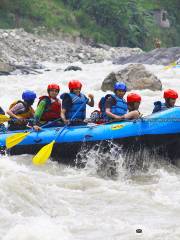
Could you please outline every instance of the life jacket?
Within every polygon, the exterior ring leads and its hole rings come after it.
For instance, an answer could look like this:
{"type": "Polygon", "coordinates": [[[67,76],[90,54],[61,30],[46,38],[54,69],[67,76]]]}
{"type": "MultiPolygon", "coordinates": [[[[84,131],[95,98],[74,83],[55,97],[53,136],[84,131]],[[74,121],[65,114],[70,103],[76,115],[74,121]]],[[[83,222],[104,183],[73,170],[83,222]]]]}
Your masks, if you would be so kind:
{"type": "Polygon", "coordinates": [[[46,104],[45,111],[44,111],[40,120],[45,121],[51,121],[57,119],[61,118],[60,117],[61,111],[61,105],[60,100],[56,98],[57,99],[53,99],[56,100],[52,102],[51,98],[48,96],[41,96],[39,99],[38,106],[39,104],[42,100],[46,100],[46,104]]]}
{"type": "Polygon", "coordinates": [[[25,110],[20,112],[16,114],[16,112],[15,115],[18,115],[16,116],[21,117],[23,119],[28,119],[33,118],[34,114],[34,109],[30,106],[29,106],[23,101],[19,100],[14,102],[9,106],[9,110],[10,109],[16,105],[16,104],[21,103],[24,105],[25,109],[25,110]]]}
{"type": "Polygon", "coordinates": [[[154,106],[153,113],[154,113],[168,109],[168,108],[165,103],[163,103],[160,101],[156,101],[155,103],[154,101],[154,106]]]}
{"type": "Polygon", "coordinates": [[[64,99],[65,95],[69,95],[70,99],[71,98],[72,102],[72,106],[66,113],[66,115],[65,113],[67,119],[76,120],[84,120],[86,116],[86,107],[87,99],[85,95],[81,93],[80,94],[79,96],[73,93],[66,93],[61,95],[61,99],[64,99]],[[80,108],[81,106],[81,110],[80,108]]]}
{"type": "Polygon", "coordinates": [[[100,118],[105,119],[107,120],[107,116],[105,110],[105,105],[107,98],[111,96],[111,94],[107,94],[107,95],[101,98],[98,104],[98,106],[100,110],[100,118]]]}
{"type": "Polygon", "coordinates": [[[91,114],[90,116],[91,122],[98,124],[100,124],[104,123],[104,120],[102,118],[101,111],[97,110],[94,110],[91,114]]]}
{"type": "Polygon", "coordinates": [[[105,110],[105,104],[108,97],[112,97],[115,101],[115,106],[114,104],[111,108],[111,113],[112,113],[116,115],[121,116],[127,113],[128,108],[127,105],[126,101],[122,98],[117,97],[115,94],[109,94],[104,97],[102,97],[99,103],[99,107],[102,114],[102,118],[105,119],[109,119],[109,118],[106,113],[105,110]]]}

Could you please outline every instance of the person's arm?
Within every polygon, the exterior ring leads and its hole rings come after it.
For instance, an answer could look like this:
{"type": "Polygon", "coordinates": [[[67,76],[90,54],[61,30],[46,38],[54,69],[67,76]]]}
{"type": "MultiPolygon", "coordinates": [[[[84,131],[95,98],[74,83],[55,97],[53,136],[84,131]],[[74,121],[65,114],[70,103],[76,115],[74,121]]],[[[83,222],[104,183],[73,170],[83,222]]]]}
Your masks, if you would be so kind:
{"type": "Polygon", "coordinates": [[[112,97],[108,97],[110,98],[107,98],[105,105],[105,111],[107,116],[114,119],[115,120],[123,120],[124,118],[124,116],[119,116],[117,115],[112,113],[111,110],[111,108],[114,104],[115,106],[115,101],[112,97]]]}
{"type": "Polygon", "coordinates": [[[42,116],[44,111],[45,111],[46,103],[47,105],[46,100],[42,100],[39,104],[35,112],[34,117],[35,121],[38,122],[39,122],[42,116]]]}
{"type": "Polygon", "coordinates": [[[87,103],[89,106],[94,107],[94,96],[92,94],[88,94],[89,99],[90,99],[87,103]]]}
{"type": "Polygon", "coordinates": [[[66,119],[66,114],[68,111],[72,106],[72,101],[69,95],[68,94],[66,95],[65,96],[62,101],[62,106],[61,115],[62,121],[66,124],[70,123],[69,122],[69,119],[66,119]]]}
{"type": "Polygon", "coordinates": [[[133,119],[137,119],[141,117],[141,113],[137,110],[133,110],[135,111],[132,111],[123,115],[124,119],[130,120],[133,119]]]}
{"type": "Polygon", "coordinates": [[[124,120],[124,118],[125,120],[124,115],[120,116],[116,115],[112,113],[111,114],[110,108],[107,108],[106,111],[107,116],[116,120],[124,120]]]}
{"type": "Polygon", "coordinates": [[[41,129],[41,127],[39,125],[40,120],[45,109],[46,105],[46,100],[42,100],[39,104],[35,112],[34,116],[33,127],[35,130],[36,131],[40,131],[41,129]]]}
{"type": "Polygon", "coordinates": [[[25,109],[24,105],[22,103],[18,103],[6,112],[11,118],[15,118],[21,120],[22,118],[21,117],[16,115],[17,114],[24,111],[25,109]]]}
{"type": "Polygon", "coordinates": [[[61,112],[61,118],[64,123],[67,124],[69,123],[69,120],[66,119],[66,109],[64,107],[61,112]]]}

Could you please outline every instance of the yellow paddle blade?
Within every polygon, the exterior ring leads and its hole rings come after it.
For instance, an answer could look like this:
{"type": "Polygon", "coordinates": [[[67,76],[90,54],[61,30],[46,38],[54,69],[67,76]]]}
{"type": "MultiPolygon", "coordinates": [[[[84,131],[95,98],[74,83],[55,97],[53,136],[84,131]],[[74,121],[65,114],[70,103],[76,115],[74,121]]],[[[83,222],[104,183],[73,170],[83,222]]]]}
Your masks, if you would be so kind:
{"type": "Polygon", "coordinates": [[[41,148],[39,152],[34,156],[32,162],[33,160],[33,164],[38,165],[42,165],[46,163],[51,154],[55,140],[52,141],[52,142],[48,144],[41,148]]]}
{"type": "Polygon", "coordinates": [[[10,118],[5,115],[1,114],[0,115],[0,123],[3,123],[10,120],[10,118]]]}
{"type": "Polygon", "coordinates": [[[23,133],[17,133],[6,138],[6,146],[8,149],[11,148],[21,142],[26,136],[30,134],[30,132],[27,132],[23,133]]]}
{"type": "Polygon", "coordinates": [[[164,70],[167,70],[171,68],[172,67],[176,66],[177,65],[176,62],[173,62],[169,65],[164,67],[164,70]]]}

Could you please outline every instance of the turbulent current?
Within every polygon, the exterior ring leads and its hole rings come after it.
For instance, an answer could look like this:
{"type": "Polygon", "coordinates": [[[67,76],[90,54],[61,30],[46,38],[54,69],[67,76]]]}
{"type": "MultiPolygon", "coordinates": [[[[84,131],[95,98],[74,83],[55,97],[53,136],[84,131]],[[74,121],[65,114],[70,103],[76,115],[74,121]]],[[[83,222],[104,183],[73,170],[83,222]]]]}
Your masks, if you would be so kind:
{"type": "MultiPolygon", "coordinates": [[[[85,168],[81,169],[69,167],[50,161],[43,167],[37,167],[32,164],[32,156],[28,155],[14,156],[0,156],[0,240],[7,240],[129,240],[155,240],[180,240],[180,170],[164,161],[152,161],[146,155],[144,161],[150,163],[145,170],[131,173],[123,167],[123,158],[118,155],[118,173],[115,179],[108,176],[106,169],[99,169],[97,161],[102,161],[105,156],[112,161],[115,155],[116,145],[108,156],[101,155],[95,150],[91,150],[86,156],[87,164],[85,168]]],[[[61,88],[61,93],[68,91],[67,86],[68,81],[72,79],[80,79],[83,84],[83,92],[86,94],[90,93],[94,94],[97,108],[98,99],[105,94],[100,89],[102,81],[112,70],[118,70],[123,67],[106,62],[97,64],[78,64],[84,71],[76,71],[64,72],[63,69],[69,65],[44,63],[51,70],[38,75],[0,76],[0,104],[5,110],[15,100],[19,99],[23,90],[28,89],[36,91],[38,96],[46,94],[46,88],[49,83],[58,83],[61,88]]],[[[180,69],[172,68],[165,71],[162,66],[145,66],[160,78],[164,89],[170,88],[180,91],[180,69]]],[[[162,92],[155,92],[148,90],[137,91],[142,97],[141,112],[145,115],[151,114],[154,100],[161,100],[162,92]]],[[[88,107],[88,115],[93,110],[88,107]]],[[[179,100],[176,105],[180,105],[179,100]]]]}

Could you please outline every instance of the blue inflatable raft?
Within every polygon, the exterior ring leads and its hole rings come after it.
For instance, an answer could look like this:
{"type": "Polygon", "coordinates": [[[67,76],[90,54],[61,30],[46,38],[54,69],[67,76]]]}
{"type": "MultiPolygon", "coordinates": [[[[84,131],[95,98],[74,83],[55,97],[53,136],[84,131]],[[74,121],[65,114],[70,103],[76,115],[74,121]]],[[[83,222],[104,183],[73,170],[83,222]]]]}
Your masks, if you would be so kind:
{"type": "MultiPolygon", "coordinates": [[[[106,152],[110,150],[111,143],[117,144],[120,148],[122,154],[126,155],[130,153],[140,152],[142,149],[146,149],[153,154],[155,153],[167,158],[173,162],[180,158],[180,107],[176,107],[168,110],[153,114],[138,120],[132,121],[127,121],[104,124],[101,125],[91,124],[80,126],[67,126],[58,137],[54,146],[53,151],[51,156],[56,159],[68,164],[74,163],[77,155],[82,149],[88,150],[95,146],[99,146],[103,147],[103,151],[106,152]]],[[[9,154],[35,154],[45,145],[51,142],[55,137],[58,132],[62,130],[62,127],[43,128],[42,131],[38,132],[33,131],[20,143],[9,150],[9,154]]],[[[0,133],[0,144],[1,148],[5,148],[5,141],[8,136],[21,131],[14,131],[12,132],[0,133]]]]}

